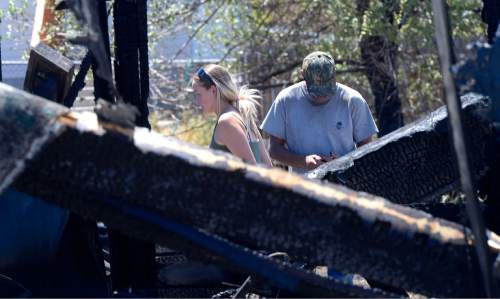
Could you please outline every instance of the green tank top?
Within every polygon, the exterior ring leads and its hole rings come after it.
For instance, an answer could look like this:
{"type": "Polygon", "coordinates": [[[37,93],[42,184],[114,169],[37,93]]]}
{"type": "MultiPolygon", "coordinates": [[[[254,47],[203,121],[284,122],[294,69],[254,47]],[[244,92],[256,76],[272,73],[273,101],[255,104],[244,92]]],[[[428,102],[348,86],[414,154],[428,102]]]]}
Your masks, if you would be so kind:
{"type": "MultiPolygon", "coordinates": [[[[249,139],[249,144],[252,152],[257,163],[262,163],[261,155],[260,154],[260,141],[250,141],[249,139]]],[[[226,147],[228,146],[218,144],[215,139],[215,133],[217,126],[217,124],[214,128],[212,135],[211,141],[209,147],[209,148],[217,150],[225,151],[226,152],[231,153],[231,151],[226,147]]],[[[244,128],[247,133],[247,129],[245,125],[244,128]]]]}

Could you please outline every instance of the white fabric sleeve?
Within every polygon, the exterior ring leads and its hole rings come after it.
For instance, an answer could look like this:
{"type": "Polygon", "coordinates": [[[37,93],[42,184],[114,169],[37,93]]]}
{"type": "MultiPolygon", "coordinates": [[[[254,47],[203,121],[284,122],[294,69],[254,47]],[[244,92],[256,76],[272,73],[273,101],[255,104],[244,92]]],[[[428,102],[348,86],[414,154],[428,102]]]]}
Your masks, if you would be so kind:
{"type": "Polygon", "coordinates": [[[275,137],[285,140],[286,134],[286,129],[285,131],[286,123],[285,110],[284,103],[284,99],[278,96],[272,104],[267,114],[260,127],[264,132],[275,137]]]}

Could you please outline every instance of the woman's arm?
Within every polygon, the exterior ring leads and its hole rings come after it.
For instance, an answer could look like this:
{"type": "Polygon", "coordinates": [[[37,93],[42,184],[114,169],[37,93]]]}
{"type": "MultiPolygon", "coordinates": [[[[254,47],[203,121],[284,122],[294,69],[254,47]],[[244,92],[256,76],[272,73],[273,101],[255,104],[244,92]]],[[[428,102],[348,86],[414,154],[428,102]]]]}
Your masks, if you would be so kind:
{"type": "Polygon", "coordinates": [[[262,138],[259,143],[259,147],[260,155],[262,161],[261,162],[266,165],[271,167],[273,166],[272,163],[271,159],[267,150],[265,147],[264,141],[262,138]]]}
{"type": "Polygon", "coordinates": [[[239,121],[233,116],[225,114],[221,116],[218,122],[217,127],[215,134],[215,141],[220,144],[225,145],[230,151],[234,155],[242,159],[247,163],[252,164],[256,164],[255,158],[252,152],[248,141],[246,132],[242,127],[239,121]]]}

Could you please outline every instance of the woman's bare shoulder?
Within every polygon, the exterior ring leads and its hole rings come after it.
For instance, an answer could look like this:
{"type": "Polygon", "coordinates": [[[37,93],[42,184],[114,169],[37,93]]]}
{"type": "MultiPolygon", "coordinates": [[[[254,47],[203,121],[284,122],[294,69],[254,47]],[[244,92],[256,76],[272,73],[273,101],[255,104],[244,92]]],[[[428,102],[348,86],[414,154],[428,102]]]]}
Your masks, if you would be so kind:
{"type": "Polygon", "coordinates": [[[238,112],[229,111],[231,112],[226,112],[220,115],[217,124],[218,129],[222,129],[225,130],[229,129],[230,130],[234,129],[239,128],[243,129],[241,117],[236,113],[238,112]]]}

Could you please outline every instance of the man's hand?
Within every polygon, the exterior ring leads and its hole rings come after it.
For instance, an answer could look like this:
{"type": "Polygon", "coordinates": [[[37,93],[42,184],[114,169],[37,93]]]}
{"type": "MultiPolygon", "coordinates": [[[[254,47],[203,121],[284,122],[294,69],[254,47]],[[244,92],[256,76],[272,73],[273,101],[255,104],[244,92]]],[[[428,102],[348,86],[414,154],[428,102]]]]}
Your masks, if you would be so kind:
{"type": "Polygon", "coordinates": [[[271,135],[270,136],[270,156],[274,159],[279,161],[284,164],[294,167],[302,169],[312,170],[325,163],[337,158],[338,156],[331,152],[329,156],[321,156],[314,154],[306,156],[298,155],[290,152],[285,146],[285,142],[284,140],[271,135]]]}
{"type": "Polygon", "coordinates": [[[325,158],[318,155],[312,154],[314,155],[309,155],[305,157],[305,161],[306,167],[308,170],[312,170],[316,168],[327,161],[325,158]]]}
{"type": "Polygon", "coordinates": [[[306,169],[310,170],[314,169],[327,162],[329,162],[337,158],[339,156],[337,156],[332,152],[330,156],[321,156],[313,154],[314,155],[309,155],[305,157],[306,169]]]}

